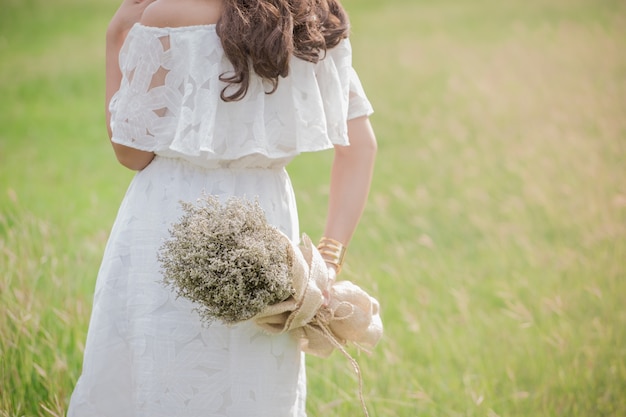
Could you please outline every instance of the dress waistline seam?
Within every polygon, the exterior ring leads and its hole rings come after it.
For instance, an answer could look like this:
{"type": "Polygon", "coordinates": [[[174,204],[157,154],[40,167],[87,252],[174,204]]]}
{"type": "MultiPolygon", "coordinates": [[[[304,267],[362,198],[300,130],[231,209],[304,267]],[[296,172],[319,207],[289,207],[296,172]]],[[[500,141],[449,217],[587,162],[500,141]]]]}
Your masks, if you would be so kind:
{"type": "MultiPolygon", "coordinates": [[[[269,166],[265,167],[261,166],[205,166],[184,158],[173,156],[158,155],[157,153],[154,159],[165,160],[184,164],[191,168],[209,171],[280,171],[278,172],[286,171],[286,165],[274,166],[269,166]]],[[[216,160],[217,163],[231,163],[236,164],[238,160],[216,160]]]]}

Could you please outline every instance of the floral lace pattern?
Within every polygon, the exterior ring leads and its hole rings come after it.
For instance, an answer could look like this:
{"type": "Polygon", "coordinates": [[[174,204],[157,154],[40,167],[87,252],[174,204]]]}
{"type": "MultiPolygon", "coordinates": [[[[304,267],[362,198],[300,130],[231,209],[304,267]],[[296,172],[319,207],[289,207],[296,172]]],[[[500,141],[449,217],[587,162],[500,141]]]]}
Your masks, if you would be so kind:
{"type": "Polygon", "coordinates": [[[233,160],[255,153],[274,159],[292,157],[302,152],[323,150],[337,145],[348,145],[346,120],[372,113],[372,108],[364,93],[357,75],[352,68],[350,43],[347,39],[328,52],[325,58],[315,65],[293,57],[288,77],[280,79],[278,89],[272,94],[265,93],[268,88],[260,78],[252,77],[247,95],[239,102],[228,103],[220,100],[220,93],[226,84],[219,81],[219,76],[233,69],[225,55],[214,25],[173,28],[156,28],[136,24],[131,30],[120,53],[120,64],[123,76],[120,89],[110,102],[111,122],[114,142],[168,156],[187,156],[202,160],[212,159],[233,160]]]}

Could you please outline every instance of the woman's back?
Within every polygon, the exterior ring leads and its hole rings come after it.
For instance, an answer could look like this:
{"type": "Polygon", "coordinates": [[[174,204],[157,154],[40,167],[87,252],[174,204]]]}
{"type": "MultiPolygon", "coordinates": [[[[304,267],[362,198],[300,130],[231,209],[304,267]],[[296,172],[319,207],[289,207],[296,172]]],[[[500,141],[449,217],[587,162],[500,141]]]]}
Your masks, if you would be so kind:
{"type": "MultiPolygon", "coordinates": [[[[370,114],[372,109],[351,66],[351,48],[347,38],[328,51],[319,62],[311,62],[291,55],[288,62],[289,74],[273,82],[249,70],[243,95],[237,99],[223,99],[244,87],[228,79],[236,70],[224,47],[224,40],[219,35],[219,25],[213,24],[208,16],[216,11],[219,3],[207,2],[206,16],[196,19],[187,11],[176,16],[172,9],[173,0],[157,0],[147,8],[141,21],[132,27],[119,54],[121,77],[119,87],[110,100],[110,124],[113,144],[170,157],[182,158],[208,168],[229,166],[266,167],[283,166],[300,153],[332,148],[336,145],[348,145],[347,119],[370,114]]],[[[191,3],[203,3],[196,0],[182,0],[191,3]]]]}
{"type": "Polygon", "coordinates": [[[177,27],[216,24],[221,15],[224,4],[222,0],[157,0],[147,6],[140,21],[143,25],[158,27],[177,27]]]}

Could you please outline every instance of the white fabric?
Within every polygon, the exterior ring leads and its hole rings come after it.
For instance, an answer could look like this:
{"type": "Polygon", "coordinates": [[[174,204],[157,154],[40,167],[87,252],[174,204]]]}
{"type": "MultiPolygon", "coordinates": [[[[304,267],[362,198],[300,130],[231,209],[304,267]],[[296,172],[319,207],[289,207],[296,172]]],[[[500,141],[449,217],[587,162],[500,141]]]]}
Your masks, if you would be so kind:
{"type": "Polygon", "coordinates": [[[247,95],[239,102],[225,102],[220,99],[220,93],[227,84],[220,82],[219,75],[232,73],[232,66],[224,53],[214,25],[173,28],[155,28],[136,24],[131,30],[120,54],[120,65],[123,76],[121,88],[110,102],[111,122],[114,142],[168,156],[184,156],[195,162],[210,166],[217,160],[235,160],[254,153],[260,154],[272,159],[290,158],[302,152],[323,150],[336,145],[349,145],[346,120],[373,113],[372,108],[364,93],[357,75],[352,68],[350,43],[347,39],[328,52],[326,57],[315,65],[295,58],[291,60],[289,77],[279,79],[278,89],[272,94],[264,94],[270,87],[258,77],[252,77],[247,95]]]}
{"type": "Polygon", "coordinates": [[[305,417],[306,384],[303,355],[295,341],[287,334],[269,336],[250,322],[229,328],[216,324],[203,328],[190,302],[176,298],[162,283],[157,254],[171,224],[181,217],[180,200],[194,201],[204,192],[227,199],[230,195],[258,199],[269,221],[296,243],[299,235],[296,204],[285,164],[299,152],[325,149],[335,143],[347,145],[345,119],[372,112],[350,64],[350,48],[346,41],[317,66],[294,60],[290,76],[281,80],[276,95],[266,95],[256,79],[243,102],[225,103],[218,100],[222,85],[216,78],[228,67],[213,26],[161,29],[135,25],[120,52],[124,81],[111,104],[114,141],[158,153],[155,159],[134,178],[121,205],[106,248],[97,280],[82,372],[70,402],[68,417],[305,417]]]}
{"type": "Polygon", "coordinates": [[[190,302],[176,296],[160,283],[161,276],[156,257],[159,246],[168,235],[168,227],[182,214],[178,200],[195,201],[203,191],[216,195],[257,196],[270,222],[291,238],[297,237],[298,225],[293,192],[285,169],[207,169],[192,165],[181,159],[157,157],[150,165],[134,177],[121,206],[107,245],[97,282],[81,377],[72,396],[69,417],[195,417],[304,416],[305,378],[302,358],[296,342],[287,335],[267,336],[250,322],[229,329],[214,323],[209,329],[202,326],[190,302]]]}

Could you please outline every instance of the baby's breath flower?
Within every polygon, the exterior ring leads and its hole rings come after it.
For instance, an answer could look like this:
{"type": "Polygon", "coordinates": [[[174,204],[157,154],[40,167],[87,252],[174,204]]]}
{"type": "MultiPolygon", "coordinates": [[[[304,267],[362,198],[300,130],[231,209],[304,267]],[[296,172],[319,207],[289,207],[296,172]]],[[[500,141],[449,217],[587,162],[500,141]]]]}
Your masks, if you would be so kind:
{"type": "Polygon", "coordinates": [[[231,324],[250,319],[270,305],[286,300],[293,292],[290,274],[293,248],[287,237],[267,223],[264,213],[257,201],[253,203],[233,196],[222,205],[216,196],[204,196],[196,205],[185,202],[181,203],[184,214],[178,223],[173,224],[170,230],[171,238],[164,242],[158,255],[163,271],[163,282],[181,296],[189,299],[197,304],[197,309],[202,319],[209,323],[216,320],[231,324]]]}

